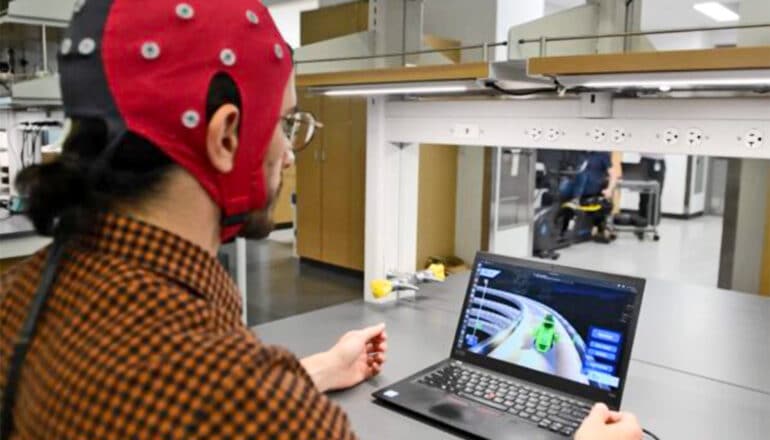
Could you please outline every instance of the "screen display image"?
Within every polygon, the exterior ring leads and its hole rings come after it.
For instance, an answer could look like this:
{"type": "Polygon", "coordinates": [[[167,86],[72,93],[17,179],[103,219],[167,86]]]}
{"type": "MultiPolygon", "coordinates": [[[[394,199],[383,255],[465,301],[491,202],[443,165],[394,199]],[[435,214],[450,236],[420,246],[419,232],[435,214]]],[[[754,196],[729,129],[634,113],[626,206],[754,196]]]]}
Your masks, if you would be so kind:
{"type": "Polygon", "coordinates": [[[464,311],[456,348],[612,392],[620,386],[619,370],[624,351],[624,344],[635,306],[636,288],[620,283],[549,272],[481,260],[477,262],[472,281],[470,298],[464,311]]]}

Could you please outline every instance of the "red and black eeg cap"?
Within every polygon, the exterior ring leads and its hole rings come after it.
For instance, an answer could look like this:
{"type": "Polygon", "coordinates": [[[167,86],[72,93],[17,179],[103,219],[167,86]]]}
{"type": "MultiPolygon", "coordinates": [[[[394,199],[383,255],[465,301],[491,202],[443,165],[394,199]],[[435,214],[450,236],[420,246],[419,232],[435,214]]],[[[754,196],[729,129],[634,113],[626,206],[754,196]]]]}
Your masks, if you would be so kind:
{"type": "MultiPolygon", "coordinates": [[[[271,139],[278,125],[284,92],[293,68],[290,49],[279,33],[266,7],[257,0],[227,0],[219,2],[208,0],[157,0],[142,2],[131,0],[76,0],[71,24],[60,46],[59,62],[64,110],[69,118],[101,118],[108,128],[108,144],[115,143],[128,131],[146,138],[194,176],[222,210],[224,219],[242,218],[245,213],[265,207],[269,195],[262,165],[271,139]],[[206,102],[211,81],[219,72],[229,75],[237,86],[242,102],[239,147],[232,173],[221,174],[212,168],[205,151],[206,133],[206,102]]],[[[222,238],[229,239],[237,233],[240,223],[224,222],[222,238]]]]}

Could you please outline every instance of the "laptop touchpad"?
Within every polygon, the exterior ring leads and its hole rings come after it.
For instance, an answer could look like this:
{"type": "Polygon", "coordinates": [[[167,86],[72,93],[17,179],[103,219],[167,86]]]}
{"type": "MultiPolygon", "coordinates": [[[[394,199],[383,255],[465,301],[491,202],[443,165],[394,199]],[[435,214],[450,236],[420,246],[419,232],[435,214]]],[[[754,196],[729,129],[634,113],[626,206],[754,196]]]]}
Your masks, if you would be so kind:
{"type": "MultiPolygon", "coordinates": [[[[478,423],[481,408],[477,407],[466,401],[450,396],[440,400],[429,408],[429,412],[442,418],[454,421],[468,423],[478,423]]],[[[501,414],[494,411],[490,410],[482,412],[488,416],[498,416],[501,414]]]]}

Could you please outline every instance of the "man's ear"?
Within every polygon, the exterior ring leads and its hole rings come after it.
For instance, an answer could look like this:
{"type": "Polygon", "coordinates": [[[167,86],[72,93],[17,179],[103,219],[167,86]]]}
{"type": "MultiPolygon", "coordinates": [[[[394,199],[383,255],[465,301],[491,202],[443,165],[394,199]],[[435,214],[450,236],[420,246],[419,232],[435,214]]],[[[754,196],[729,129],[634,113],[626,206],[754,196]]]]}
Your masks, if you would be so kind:
{"type": "Polygon", "coordinates": [[[214,168],[221,173],[226,174],[233,170],[235,163],[235,158],[239,143],[238,140],[238,130],[240,122],[240,112],[238,108],[231,104],[225,104],[218,109],[209,122],[207,135],[206,148],[208,158],[214,168]]]}

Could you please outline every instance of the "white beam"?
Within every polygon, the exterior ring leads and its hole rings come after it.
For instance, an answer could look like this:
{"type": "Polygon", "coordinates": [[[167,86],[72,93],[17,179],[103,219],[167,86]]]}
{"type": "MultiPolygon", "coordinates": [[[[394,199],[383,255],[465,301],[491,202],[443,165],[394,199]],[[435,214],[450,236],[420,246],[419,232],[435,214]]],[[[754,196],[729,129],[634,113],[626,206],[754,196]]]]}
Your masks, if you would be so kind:
{"type": "Polygon", "coordinates": [[[389,102],[386,107],[387,141],[399,143],[440,143],[485,146],[492,145],[508,147],[642,152],[770,159],[770,100],[762,98],[752,99],[618,99],[614,101],[611,117],[604,119],[590,119],[581,117],[580,101],[573,99],[547,100],[389,102]],[[762,146],[748,147],[749,133],[759,134],[762,138],[762,146]],[[676,133],[674,140],[667,141],[666,133],[676,133]],[[470,127],[471,137],[464,129],[470,127]]]}

